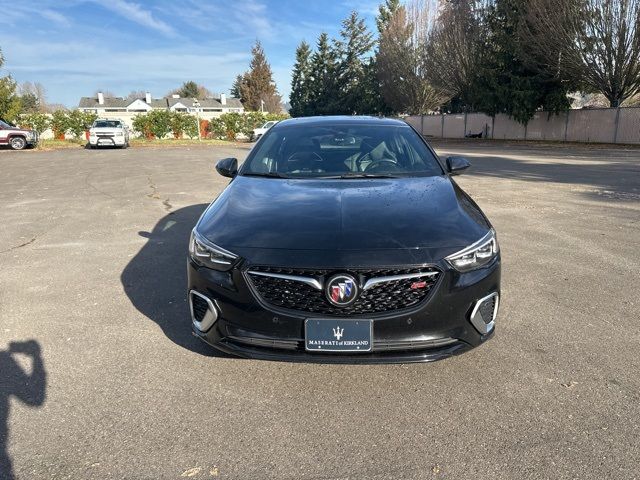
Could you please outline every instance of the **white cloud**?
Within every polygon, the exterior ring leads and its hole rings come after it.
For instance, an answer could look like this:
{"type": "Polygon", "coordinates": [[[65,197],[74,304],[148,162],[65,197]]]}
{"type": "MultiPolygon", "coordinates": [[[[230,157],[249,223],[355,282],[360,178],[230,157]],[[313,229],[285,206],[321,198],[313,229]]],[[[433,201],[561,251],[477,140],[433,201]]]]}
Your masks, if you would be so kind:
{"type": "Polygon", "coordinates": [[[58,24],[59,26],[67,27],[71,24],[67,17],[62,14],[51,9],[45,9],[40,11],[40,14],[46,19],[58,24]]]}
{"type": "Polygon", "coordinates": [[[267,15],[267,9],[266,5],[254,0],[246,0],[236,3],[233,13],[237,21],[255,32],[255,35],[260,38],[271,38],[276,32],[267,15]]]}
{"type": "Polygon", "coordinates": [[[126,96],[131,90],[150,90],[154,96],[161,96],[185,81],[192,80],[205,85],[215,92],[227,92],[237,73],[246,69],[250,59],[250,51],[231,51],[225,48],[210,48],[206,54],[198,53],[196,48],[186,47],[155,50],[141,49],[128,51],[126,55],[121,55],[117,48],[91,42],[80,45],[63,42],[34,42],[29,44],[14,43],[7,48],[7,57],[12,59],[7,66],[17,80],[39,81],[45,85],[50,95],[49,101],[73,106],[77,104],[81,96],[89,95],[98,88],[108,89],[120,96],[126,96]],[[103,55],[96,56],[94,52],[99,50],[103,55]],[[107,63],[103,58],[110,58],[107,63]]]}
{"type": "Polygon", "coordinates": [[[354,10],[364,16],[370,16],[375,17],[378,13],[378,7],[381,2],[380,0],[345,0],[341,3],[350,10],[354,10]]]}
{"type": "Polygon", "coordinates": [[[5,24],[15,26],[20,26],[35,16],[39,16],[62,27],[68,27],[72,24],[67,17],[51,8],[35,7],[31,5],[26,5],[13,2],[5,8],[0,0],[0,9],[4,11],[0,18],[0,24],[5,24]]]}
{"type": "Polygon", "coordinates": [[[176,33],[172,27],[163,21],[154,17],[150,10],[146,10],[139,4],[122,0],[108,0],[104,2],[102,1],[96,3],[104,8],[108,9],[126,19],[141,25],[155,30],[167,36],[174,36],[176,33]]]}

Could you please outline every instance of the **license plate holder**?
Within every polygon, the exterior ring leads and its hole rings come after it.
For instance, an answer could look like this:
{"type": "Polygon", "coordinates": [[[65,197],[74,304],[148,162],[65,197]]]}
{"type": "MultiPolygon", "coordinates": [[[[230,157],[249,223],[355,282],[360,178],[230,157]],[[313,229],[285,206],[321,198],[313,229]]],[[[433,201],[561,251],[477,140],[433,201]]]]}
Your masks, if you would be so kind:
{"type": "Polygon", "coordinates": [[[372,350],[373,324],[372,320],[334,319],[318,319],[314,318],[305,320],[305,347],[306,351],[321,352],[369,352],[372,350]]]}

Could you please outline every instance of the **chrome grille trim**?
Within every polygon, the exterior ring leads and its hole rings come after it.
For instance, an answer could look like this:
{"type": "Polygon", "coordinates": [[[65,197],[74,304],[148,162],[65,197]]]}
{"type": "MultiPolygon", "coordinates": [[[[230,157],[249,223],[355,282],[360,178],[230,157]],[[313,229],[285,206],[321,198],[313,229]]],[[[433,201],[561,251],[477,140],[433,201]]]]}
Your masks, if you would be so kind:
{"type": "Polygon", "coordinates": [[[367,315],[403,310],[417,305],[426,299],[444,273],[435,266],[422,264],[418,266],[339,268],[307,268],[252,265],[242,273],[257,300],[267,307],[281,308],[303,314],[318,314],[336,316],[367,315]],[[359,284],[360,293],[352,305],[338,307],[327,300],[326,281],[339,272],[352,275],[359,284]],[[412,285],[418,279],[425,281],[424,285],[412,285]]]}
{"type": "Polygon", "coordinates": [[[441,338],[422,340],[412,340],[400,341],[394,340],[390,341],[378,340],[379,341],[374,340],[373,345],[373,350],[376,351],[403,350],[413,350],[443,347],[456,343],[459,340],[449,337],[441,338]]]}
{"type": "Polygon", "coordinates": [[[321,282],[317,279],[312,277],[308,277],[288,275],[275,273],[269,273],[249,270],[247,273],[253,275],[268,277],[278,278],[286,280],[294,281],[306,284],[318,290],[322,290],[323,286],[321,282]]]}
{"type": "Polygon", "coordinates": [[[233,341],[244,344],[270,348],[290,350],[297,350],[303,348],[304,342],[296,340],[272,339],[253,337],[229,335],[227,338],[233,341]]]}
{"type": "Polygon", "coordinates": [[[366,282],[364,285],[363,290],[367,290],[379,284],[393,281],[400,280],[415,278],[426,277],[431,277],[439,275],[440,272],[417,272],[419,273],[389,276],[381,277],[375,277],[368,280],[366,282]]]}

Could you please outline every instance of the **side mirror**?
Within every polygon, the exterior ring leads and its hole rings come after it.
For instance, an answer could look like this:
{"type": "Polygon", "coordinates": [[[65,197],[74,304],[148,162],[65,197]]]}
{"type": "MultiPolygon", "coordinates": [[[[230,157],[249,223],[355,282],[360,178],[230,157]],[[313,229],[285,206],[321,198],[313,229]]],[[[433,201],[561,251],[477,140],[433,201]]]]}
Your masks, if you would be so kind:
{"type": "Polygon", "coordinates": [[[470,162],[466,158],[457,156],[451,156],[446,159],[447,166],[448,170],[451,175],[458,175],[460,174],[471,166],[470,162]]]}
{"type": "Polygon", "coordinates": [[[221,175],[225,177],[233,178],[236,176],[238,169],[238,162],[236,158],[226,158],[219,161],[216,165],[216,171],[221,175]]]}

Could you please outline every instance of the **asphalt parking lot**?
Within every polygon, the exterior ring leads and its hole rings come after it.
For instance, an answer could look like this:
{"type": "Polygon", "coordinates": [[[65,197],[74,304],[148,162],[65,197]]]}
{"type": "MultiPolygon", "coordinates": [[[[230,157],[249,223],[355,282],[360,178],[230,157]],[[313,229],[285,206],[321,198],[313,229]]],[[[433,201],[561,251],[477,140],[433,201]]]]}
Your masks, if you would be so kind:
{"type": "Polygon", "coordinates": [[[546,146],[460,142],[436,144],[439,153],[467,155],[474,167],[458,181],[484,209],[498,231],[503,257],[503,297],[494,339],[465,355],[430,364],[379,366],[311,365],[242,360],[218,355],[191,336],[185,294],[187,236],[204,208],[228,182],[212,169],[217,159],[227,156],[245,157],[248,149],[226,147],[108,150],[0,151],[0,437],[16,478],[151,479],[195,478],[264,479],[408,479],[639,478],[640,452],[640,252],[640,149],[546,146]]]}

